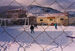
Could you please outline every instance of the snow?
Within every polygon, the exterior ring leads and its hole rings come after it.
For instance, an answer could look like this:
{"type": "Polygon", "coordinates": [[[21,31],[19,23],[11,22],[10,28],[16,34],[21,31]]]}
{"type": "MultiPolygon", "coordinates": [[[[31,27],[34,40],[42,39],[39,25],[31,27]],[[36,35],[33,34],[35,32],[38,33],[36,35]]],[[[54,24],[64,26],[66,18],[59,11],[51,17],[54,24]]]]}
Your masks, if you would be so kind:
{"type": "Polygon", "coordinates": [[[75,47],[75,39],[72,39],[65,36],[71,36],[75,37],[75,26],[58,26],[58,30],[57,28],[56,30],[54,26],[39,26],[36,28],[35,29],[35,33],[30,33],[30,26],[29,26],[23,25],[25,26],[12,26],[4,27],[0,27],[0,51],[4,51],[4,49],[7,51],[74,51],[75,47]]]}

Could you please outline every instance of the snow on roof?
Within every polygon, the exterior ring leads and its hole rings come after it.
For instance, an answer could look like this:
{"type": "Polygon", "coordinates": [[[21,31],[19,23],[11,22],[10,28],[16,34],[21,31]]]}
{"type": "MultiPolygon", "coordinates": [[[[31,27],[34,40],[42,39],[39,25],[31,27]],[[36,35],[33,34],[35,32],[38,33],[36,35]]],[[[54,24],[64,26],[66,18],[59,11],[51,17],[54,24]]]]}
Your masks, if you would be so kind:
{"type": "Polygon", "coordinates": [[[28,16],[32,16],[41,17],[53,17],[62,16],[66,16],[66,13],[59,13],[47,14],[49,13],[45,14],[42,14],[38,15],[40,14],[35,15],[37,14],[28,13],[28,16]]]}
{"type": "Polygon", "coordinates": [[[56,13],[52,14],[44,14],[41,16],[37,16],[40,17],[51,17],[62,16],[66,16],[66,14],[62,13],[56,13]]]}

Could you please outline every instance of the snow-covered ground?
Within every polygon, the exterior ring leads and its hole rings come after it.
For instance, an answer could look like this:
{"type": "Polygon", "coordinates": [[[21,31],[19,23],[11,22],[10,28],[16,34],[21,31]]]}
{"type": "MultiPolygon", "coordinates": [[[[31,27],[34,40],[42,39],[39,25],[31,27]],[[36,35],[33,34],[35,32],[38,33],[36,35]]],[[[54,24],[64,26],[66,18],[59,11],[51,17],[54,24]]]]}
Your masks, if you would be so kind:
{"type": "Polygon", "coordinates": [[[35,29],[35,33],[31,33],[30,30],[30,26],[12,26],[8,27],[0,27],[0,51],[75,51],[75,39],[69,38],[65,36],[70,36],[75,37],[75,26],[58,26],[58,30],[57,28],[56,30],[54,26],[39,26],[36,28],[35,29]]]}

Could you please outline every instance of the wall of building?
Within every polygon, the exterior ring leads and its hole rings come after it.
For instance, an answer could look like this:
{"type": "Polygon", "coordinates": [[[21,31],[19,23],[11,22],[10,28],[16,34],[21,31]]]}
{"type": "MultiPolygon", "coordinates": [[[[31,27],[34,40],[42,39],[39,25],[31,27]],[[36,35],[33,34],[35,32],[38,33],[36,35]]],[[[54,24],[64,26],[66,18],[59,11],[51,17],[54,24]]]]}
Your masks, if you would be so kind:
{"type": "Polygon", "coordinates": [[[56,21],[58,24],[59,25],[66,25],[64,26],[68,25],[68,16],[58,16],[57,18],[56,16],[56,21]]]}
{"type": "Polygon", "coordinates": [[[70,19],[69,17],[69,25],[75,25],[75,17],[71,17],[70,19]]]}
{"type": "Polygon", "coordinates": [[[36,17],[34,16],[30,16],[27,18],[29,18],[29,22],[30,26],[32,24],[37,24],[36,19],[36,17]]]}
{"type": "Polygon", "coordinates": [[[55,17],[38,17],[37,20],[38,25],[39,24],[43,23],[48,24],[55,23],[55,17]],[[41,22],[41,20],[42,20],[42,21],[41,22]]]}
{"type": "Polygon", "coordinates": [[[14,9],[16,10],[8,10],[7,14],[7,18],[19,18],[28,17],[26,15],[26,11],[24,10],[18,9],[14,9]]]}
{"type": "Polygon", "coordinates": [[[45,23],[49,25],[56,23],[59,25],[68,25],[68,17],[66,16],[57,16],[55,17],[37,17],[37,22],[38,24],[45,23]],[[42,22],[41,20],[42,18],[42,22]]]}

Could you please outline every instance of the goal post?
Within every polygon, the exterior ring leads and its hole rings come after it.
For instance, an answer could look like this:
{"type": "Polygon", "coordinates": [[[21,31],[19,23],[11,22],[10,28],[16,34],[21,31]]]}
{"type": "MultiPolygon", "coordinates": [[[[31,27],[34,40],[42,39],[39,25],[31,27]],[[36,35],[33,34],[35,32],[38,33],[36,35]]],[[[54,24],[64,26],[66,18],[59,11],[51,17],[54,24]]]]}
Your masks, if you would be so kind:
{"type": "Polygon", "coordinates": [[[29,18],[0,18],[0,26],[7,26],[20,25],[29,25],[29,18]]]}

